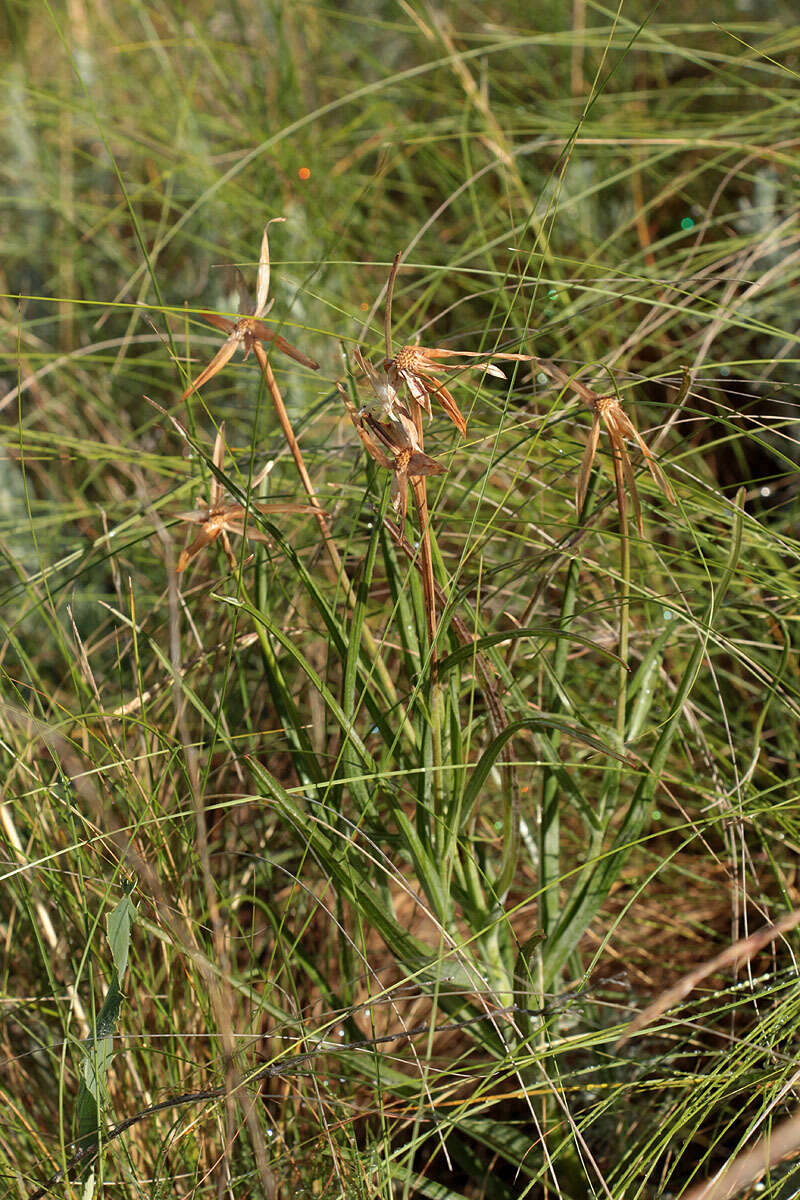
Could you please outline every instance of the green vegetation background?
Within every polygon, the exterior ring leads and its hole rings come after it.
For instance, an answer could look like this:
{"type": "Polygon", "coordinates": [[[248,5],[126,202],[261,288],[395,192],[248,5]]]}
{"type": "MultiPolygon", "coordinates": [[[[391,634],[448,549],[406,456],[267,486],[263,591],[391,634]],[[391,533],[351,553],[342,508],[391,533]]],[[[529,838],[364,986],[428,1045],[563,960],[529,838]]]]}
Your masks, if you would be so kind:
{"type": "MultiPolygon", "coordinates": [[[[794,1111],[799,1019],[794,934],[710,978],[622,1047],[616,1040],[634,1016],[689,969],[797,906],[798,614],[798,13],[792,2],[452,4],[68,0],[4,5],[0,141],[0,623],[0,1058],[2,1191],[21,1200],[87,1150],[51,1194],[91,1196],[570,1197],[670,1197],[710,1175],[794,1111]],[[573,495],[590,422],[579,396],[530,367],[459,382],[465,439],[437,411],[424,445],[448,470],[428,483],[444,619],[442,696],[435,694],[418,571],[386,530],[387,474],[367,462],[334,386],[356,344],[382,358],[380,291],[397,251],[406,253],[394,300],[395,339],[470,350],[507,349],[544,357],[620,399],[659,458],[679,500],[673,508],[641,469],[645,537],[631,527],[627,586],[607,442],[601,439],[590,504],[578,520],[573,495]],[[349,605],[311,516],[249,517],[269,541],[235,540],[236,571],[214,544],[178,579],[174,564],[189,535],[177,516],[208,495],[215,431],[226,422],[225,482],[235,504],[270,460],[255,502],[305,499],[258,369],[240,360],[182,405],[185,384],[220,342],[198,314],[237,311],[233,263],[252,281],[264,222],[275,215],[271,321],[322,365],[316,374],[274,354],[274,371],[357,599],[349,605]],[[620,596],[629,585],[627,670],[619,667],[620,596]],[[458,621],[481,646],[459,651],[458,621]],[[676,409],[684,367],[692,372],[689,394],[676,409]]],[[[758,1183],[762,1196],[794,1196],[797,1166],[789,1156],[758,1183]]]]}

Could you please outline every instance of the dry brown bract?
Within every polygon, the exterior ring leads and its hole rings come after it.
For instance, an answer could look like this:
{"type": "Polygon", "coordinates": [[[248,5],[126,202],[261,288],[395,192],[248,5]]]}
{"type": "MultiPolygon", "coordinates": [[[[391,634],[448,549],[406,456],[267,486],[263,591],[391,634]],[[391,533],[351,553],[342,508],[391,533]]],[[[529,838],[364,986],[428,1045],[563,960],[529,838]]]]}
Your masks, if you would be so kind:
{"type": "MultiPolygon", "coordinates": [[[[236,569],[238,563],[229,539],[229,533],[256,541],[263,542],[268,540],[267,536],[255,527],[248,517],[255,511],[265,514],[280,512],[314,512],[310,506],[291,502],[277,502],[250,506],[249,511],[239,504],[223,504],[223,487],[215,473],[213,478],[208,505],[193,511],[178,514],[179,519],[200,526],[199,534],[187,549],[183,550],[178,560],[177,571],[182,573],[192,560],[208,545],[221,538],[224,551],[232,569],[236,569]]],[[[216,437],[212,460],[216,471],[222,471],[225,456],[224,423],[222,423],[216,437]]],[[[252,481],[253,486],[263,477],[263,471],[260,476],[252,481]]]]}
{"type": "Polygon", "coordinates": [[[624,489],[625,483],[631,496],[638,532],[643,537],[643,526],[640,503],[633,469],[625,443],[627,439],[636,440],[654,480],[670,504],[676,503],[672,489],[642,438],[614,395],[594,397],[591,401],[593,413],[593,423],[582,461],[576,493],[576,506],[579,515],[582,511],[586,495],[591,469],[597,450],[602,424],[606,428],[612,448],[618,507],[623,519],[626,511],[624,489]]]}
{"type": "Polygon", "coordinates": [[[523,361],[525,356],[507,354],[491,355],[477,352],[457,351],[440,348],[427,348],[417,345],[404,345],[394,356],[392,350],[391,316],[394,284],[399,266],[400,254],[394,260],[387,285],[385,316],[385,336],[386,356],[384,364],[388,384],[396,394],[404,384],[412,399],[432,416],[431,399],[435,397],[463,436],[466,431],[466,422],[449,389],[436,375],[444,371],[481,370],[504,380],[504,373],[489,361],[493,356],[523,361]]]}
{"type": "MultiPolygon", "coordinates": [[[[285,218],[275,218],[268,222],[263,233],[257,282],[257,297],[255,306],[249,305],[253,312],[242,316],[235,322],[214,313],[205,312],[201,314],[205,320],[229,335],[218,352],[207,366],[189,385],[181,397],[184,401],[192,391],[200,388],[226,365],[240,345],[244,349],[244,360],[254,351],[263,371],[266,357],[262,342],[270,342],[280,351],[304,366],[316,370],[319,364],[304,354],[260,320],[271,307],[272,302],[267,303],[270,278],[270,263],[268,237],[269,225],[285,218]]],[[[241,303],[247,303],[243,296],[241,303]]]]}
{"type": "Polygon", "coordinates": [[[481,370],[502,379],[506,378],[502,370],[486,360],[486,356],[476,353],[435,348],[426,348],[416,345],[404,345],[393,358],[385,363],[388,379],[397,391],[403,383],[415,401],[431,416],[431,398],[436,399],[463,436],[466,431],[466,420],[454,401],[451,391],[437,376],[435,372],[450,371],[481,370]],[[483,360],[478,362],[458,361],[474,358],[483,360]],[[455,361],[444,362],[447,358],[455,361]]]}
{"type": "Polygon", "coordinates": [[[407,513],[409,477],[417,477],[442,474],[445,468],[421,450],[416,427],[407,409],[400,401],[396,391],[385,375],[381,377],[374,367],[357,350],[356,355],[358,363],[369,382],[385,420],[379,420],[369,408],[356,409],[344,387],[337,383],[338,388],[357,433],[369,455],[384,468],[394,472],[392,495],[394,509],[399,515],[402,531],[407,513]]]}

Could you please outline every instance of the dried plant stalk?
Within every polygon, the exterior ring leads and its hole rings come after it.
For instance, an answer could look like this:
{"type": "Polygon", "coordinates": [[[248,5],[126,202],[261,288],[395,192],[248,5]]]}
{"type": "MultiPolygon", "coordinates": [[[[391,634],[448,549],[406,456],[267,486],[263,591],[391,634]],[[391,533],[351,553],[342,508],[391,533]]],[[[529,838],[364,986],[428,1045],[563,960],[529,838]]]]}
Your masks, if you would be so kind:
{"type": "Polygon", "coordinates": [[[714,957],[700,964],[665,991],[633,1020],[616,1043],[617,1048],[688,996],[705,978],[731,966],[748,961],[767,947],[772,941],[800,925],[800,907],[785,915],[773,924],[764,927],[730,945],[714,957]]]}

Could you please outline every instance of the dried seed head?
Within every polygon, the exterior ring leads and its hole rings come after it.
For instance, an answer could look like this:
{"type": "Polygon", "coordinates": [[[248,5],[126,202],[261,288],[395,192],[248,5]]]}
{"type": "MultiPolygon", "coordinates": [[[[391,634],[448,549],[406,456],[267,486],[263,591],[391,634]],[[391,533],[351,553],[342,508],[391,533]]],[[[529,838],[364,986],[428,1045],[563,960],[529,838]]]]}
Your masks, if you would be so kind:
{"type": "Polygon", "coordinates": [[[622,408],[617,395],[591,396],[590,402],[593,413],[593,423],[582,461],[576,491],[576,505],[579,515],[583,507],[591,469],[598,445],[601,426],[607,430],[612,450],[618,506],[623,520],[625,515],[624,484],[630,493],[638,532],[643,536],[643,524],[640,504],[633,467],[625,444],[627,440],[634,440],[639,447],[654,481],[670,503],[675,503],[674,494],[669,484],[638,431],[622,408]]]}
{"type": "Polygon", "coordinates": [[[416,371],[425,364],[424,351],[418,346],[408,345],[404,345],[397,353],[392,361],[386,364],[388,370],[394,365],[394,369],[400,373],[408,371],[412,372],[416,371]]]}
{"type": "MultiPolygon", "coordinates": [[[[270,280],[270,262],[268,238],[269,225],[285,218],[273,218],[266,226],[263,233],[257,282],[257,298],[253,312],[242,314],[236,323],[212,313],[202,313],[203,317],[217,328],[228,334],[226,341],[208,365],[189,385],[183,393],[182,400],[186,399],[193,391],[197,390],[222,370],[240,345],[243,349],[245,360],[253,350],[263,368],[263,361],[266,357],[258,342],[270,342],[277,350],[312,370],[318,369],[319,364],[304,354],[259,319],[270,310],[272,302],[267,302],[270,280]]],[[[245,285],[241,294],[247,294],[245,285]]],[[[252,306],[252,298],[248,303],[252,306]]]]}
{"type": "MultiPolygon", "coordinates": [[[[338,382],[337,387],[356,431],[368,454],[385,469],[393,471],[392,502],[403,527],[407,511],[409,481],[424,476],[442,474],[446,468],[423,452],[415,424],[406,408],[399,403],[396,393],[388,384],[393,399],[389,409],[381,403],[381,414],[386,420],[380,420],[366,407],[357,411],[345,388],[338,382]]],[[[378,373],[369,361],[358,354],[359,363],[379,401],[384,393],[378,373]]]]}
{"type": "MultiPolygon", "coordinates": [[[[208,545],[220,538],[231,568],[236,569],[238,565],[228,537],[229,533],[254,541],[263,542],[269,539],[252,521],[252,513],[270,514],[275,513],[309,513],[317,511],[309,505],[280,501],[251,505],[247,508],[238,503],[224,504],[223,484],[214,473],[212,478],[209,501],[193,511],[177,514],[178,519],[200,528],[198,535],[188,548],[184,549],[178,559],[177,572],[182,573],[193,559],[208,545]]],[[[226,451],[224,422],[222,422],[217,433],[212,454],[213,467],[219,472],[223,470],[226,451]]]]}

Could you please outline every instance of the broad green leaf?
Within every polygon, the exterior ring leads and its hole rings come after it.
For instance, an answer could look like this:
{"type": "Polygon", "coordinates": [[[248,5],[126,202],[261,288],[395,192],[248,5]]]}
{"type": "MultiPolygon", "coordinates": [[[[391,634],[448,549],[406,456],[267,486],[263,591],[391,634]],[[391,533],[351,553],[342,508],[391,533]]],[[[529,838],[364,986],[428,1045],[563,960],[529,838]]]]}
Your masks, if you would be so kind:
{"type": "Polygon", "coordinates": [[[81,1065],[81,1075],[76,1103],[76,1118],[79,1148],[97,1144],[100,1118],[105,1103],[107,1070],[113,1055],[113,1036],[115,1032],[122,998],[115,970],[103,1004],[97,1016],[94,1032],[86,1046],[84,1059],[81,1065]]]}
{"type": "Polygon", "coordinates": [[[131,929],[137,910],[130,896],[130,891],[126,893],[107,917],[107,934],[118,979],[121,983],[127,967],[130,943],[131,929]]]}

